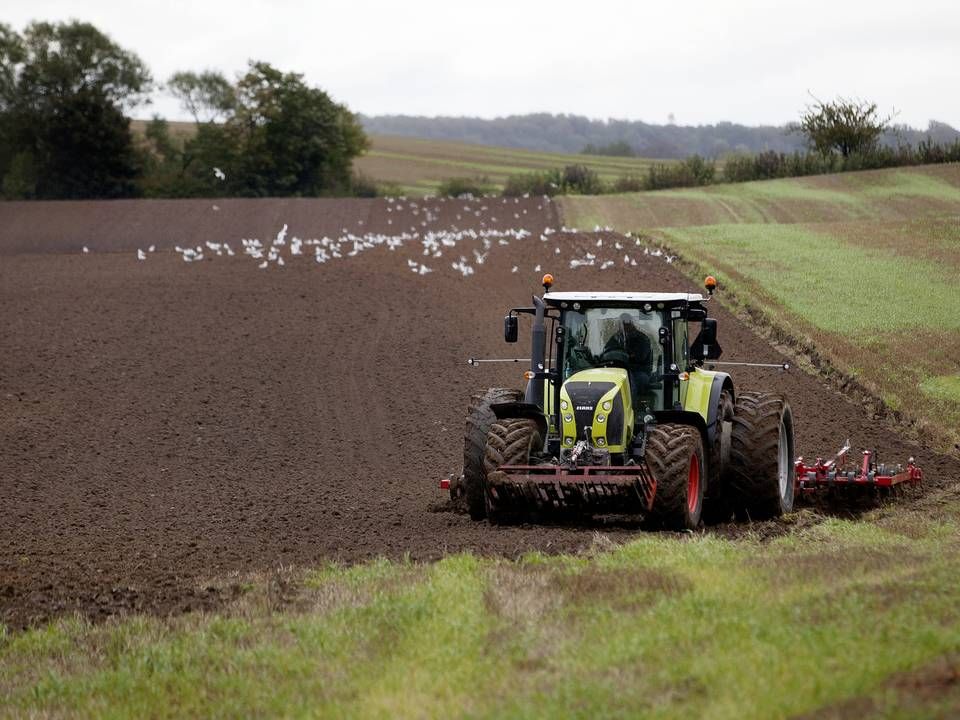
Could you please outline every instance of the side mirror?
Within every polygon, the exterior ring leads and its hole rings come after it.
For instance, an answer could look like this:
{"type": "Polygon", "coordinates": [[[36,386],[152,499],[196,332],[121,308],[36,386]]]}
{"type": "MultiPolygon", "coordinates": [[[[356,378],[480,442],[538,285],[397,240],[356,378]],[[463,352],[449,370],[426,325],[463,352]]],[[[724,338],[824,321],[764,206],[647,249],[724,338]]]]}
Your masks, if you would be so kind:
{"type": "Polygon", "coordinates": [[[518,317],[514,315],[508,315],[504,317],[504,341],[510,343],[515,343],[518,339],[518,317]]]}
{"type": "Polygon", "coordinates": [[[708,360],[717,360],[722,354],[722,349],[717,341],[717,320],[713,318],[705,318],[702,322],[700,331],[694,341],[691,347],[691,357],[695,360],[703,361],[708,360]]]}

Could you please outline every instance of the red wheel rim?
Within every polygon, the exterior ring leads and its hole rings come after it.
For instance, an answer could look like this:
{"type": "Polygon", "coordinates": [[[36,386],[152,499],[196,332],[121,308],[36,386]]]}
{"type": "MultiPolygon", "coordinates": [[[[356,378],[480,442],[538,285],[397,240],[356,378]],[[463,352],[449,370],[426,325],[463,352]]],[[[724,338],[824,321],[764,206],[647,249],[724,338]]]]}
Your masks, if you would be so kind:
{"type": "Polygon", "coordinates": [[[688,476],[688,508],[691,515],[695,513],[698,508],[700,480],[700,469],[698,456],[695,452],[691,458],[688,476]]]}

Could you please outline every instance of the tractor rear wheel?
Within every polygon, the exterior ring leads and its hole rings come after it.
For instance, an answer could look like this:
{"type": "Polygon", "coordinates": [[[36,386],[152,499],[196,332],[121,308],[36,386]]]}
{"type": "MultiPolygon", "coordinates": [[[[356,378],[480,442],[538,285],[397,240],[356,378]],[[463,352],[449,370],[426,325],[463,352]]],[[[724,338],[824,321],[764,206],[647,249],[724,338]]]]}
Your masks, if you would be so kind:
{"type": "Polygon", "coordinates": [[[742,519],[761,520],[771,519],[792,511],[794,502],[794,441],[792,412],[789,404],[782,395],[764,393],[744,392],[737,397],[733,423],[729,480],[738,517],[742,519]]]}
{"type": "Polygon", "coordinates": [[[522,401],[523,393],[519,390],[504,388],[491,388],[474,394],[471,398],[467,412],[464,439],[463,480],[463,494],[471,519],[481,520],[486,516],[485,497],[486,474],[484,460],[488,433],[496,418],[491,408],[492,404],[522,401]]]}
{"type": "Polygon", "coordinates": [[[484,496],[486,504],[486,515],[491,524],[512,524],[522,519],[522,511],[517,508],[505,507],[491,496],[488,480],[496,480],[503,474],[498,469],[504,465],[526,465],[531,463],[533,455],[543,448],[543,438],[535,421],[521,418],[510,418],[493,421],[488,434],[485,453],[485,469],[484,496]]]}
{"type": "Polygon", "coordinates": [[[656,490],[650,519],[657,526],[672,530],[696,529],[700,524],[706,480],[703,443],[700,433],[694,426],[671,424],[657,424],[648,435],[646,449],[646,460],[656,482],[656,490]]]}

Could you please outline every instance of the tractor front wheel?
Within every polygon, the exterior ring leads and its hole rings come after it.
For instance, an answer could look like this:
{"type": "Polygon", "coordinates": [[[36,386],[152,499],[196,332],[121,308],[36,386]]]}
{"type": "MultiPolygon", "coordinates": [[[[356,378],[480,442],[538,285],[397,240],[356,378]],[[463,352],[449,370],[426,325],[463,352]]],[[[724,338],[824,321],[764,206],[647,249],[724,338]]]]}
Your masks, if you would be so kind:
{"type": "Polygon", "coordinates": [[[646,460],[656,482],[656,490],[650,519],[658,527],[675,530],[694,530],[699,526],[703,507],[704,492],[707,479],[702,438],[698,430],[690,425],[657,424],[647,437],[646,460]]]}
{"type": "Polygon", "coordinates": [[[521,418],[497,419],[491,426],[487,438],[484,463],[485,467],[485,484],[484,491],[486,516],[492,524],[514,524],[522,520],[522,511],[517,508],[506,507],[502,501],[491,494],[490,484],[495,486],[502,473],[498,469],[504,465],[529,465],[533,455],[543,449],[543,439],[535,421],[521,418]]]}
{"type": "Polygon", "coordinates": [[[743,392],[737,398],[733,423],[729,481],[733,492],[736,512],[739,519],[762,520],[771,519],[792,511],[794,502],[794,441],[792,412],[789,404],[782,395],[750,392],[743,392]]]}
{"type": "Polygon", "coordinates": [[[496,418],[491,406],[498,403],[515,402],[522,399],[523,393],[519,390],[504,388],[490,388],[475,394],[471,397],[467,412],[464,439],[463,482],[462,492],[470,517],[475,520],[481,520],[486,516],[485,487],[486,482],[485,459],[487,436],[496,418]]]}

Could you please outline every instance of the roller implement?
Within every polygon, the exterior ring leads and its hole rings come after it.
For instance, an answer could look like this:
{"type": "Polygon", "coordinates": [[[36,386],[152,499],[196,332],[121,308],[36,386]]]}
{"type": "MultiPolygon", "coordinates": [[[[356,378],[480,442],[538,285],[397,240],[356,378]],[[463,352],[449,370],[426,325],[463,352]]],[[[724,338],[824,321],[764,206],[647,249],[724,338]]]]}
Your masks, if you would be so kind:
{"type": "Polygon", "coordinates": [[[524,391],[495,387],[474,394],[467,412],[463,473],[442,485],[465,502],[471,517],[497,523],[514,523],[558,513],[640,514],[659,527],[693,530],[703,521],[721,521],[735,515],[757,519],[775,517],[792,510],[795,492],[793,416],[787,398],[772,392],[737,392],[728,373],[704,369],[704,364],[721,356],[716,320],[708,317],[707,304],[717,282],[707,277],[706,294],[625,292],[555,292],[552,276],[546,275],[543,296],[534,295],[531,306],[511,308],[504,319],[504,340],[517,342],[519,315],[532,317],[531,350],[524,391]],[[698,331],[691,343],[691,327],[698,331]]]}

